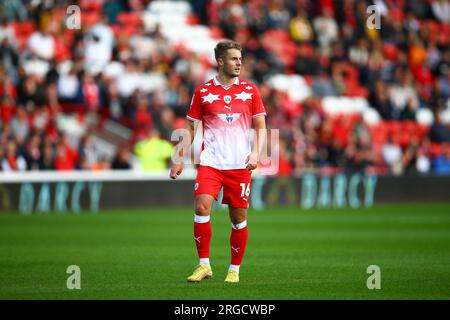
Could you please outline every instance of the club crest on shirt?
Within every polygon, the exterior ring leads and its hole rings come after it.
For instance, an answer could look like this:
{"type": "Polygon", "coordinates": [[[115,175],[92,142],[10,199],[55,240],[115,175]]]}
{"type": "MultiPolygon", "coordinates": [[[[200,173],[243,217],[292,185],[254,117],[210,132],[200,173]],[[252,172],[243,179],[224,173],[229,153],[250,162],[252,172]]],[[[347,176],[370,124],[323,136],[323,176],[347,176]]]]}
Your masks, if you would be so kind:
{"type": "Polygon", "coordinates": [[[228,104],[230,103],[232,98],[230,97],[232,96],[227,95],[225,97],[224,95],[224,99],[223,97],[225,103],[228,104]]]}
{"type": "Polygon", "coordinates": [[[225,122],[229,124],[230,124],[239,119],[240,117],[240,113],[234,113],[230,114],[218,114],[219,118],[221,119],[225,122]]]}

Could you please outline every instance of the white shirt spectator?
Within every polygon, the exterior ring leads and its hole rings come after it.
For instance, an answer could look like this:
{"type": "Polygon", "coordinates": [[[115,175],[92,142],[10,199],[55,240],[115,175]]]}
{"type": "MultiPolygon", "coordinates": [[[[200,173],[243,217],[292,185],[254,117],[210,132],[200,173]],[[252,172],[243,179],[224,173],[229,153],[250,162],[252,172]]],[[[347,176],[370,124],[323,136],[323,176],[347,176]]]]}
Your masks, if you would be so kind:
{"type": "Polygon", "coordinates": [[[49,62],[36,58],[28,60],[27,60],[23,63],[23,67],[27,75],[36,75],[39,77],[45,77],[45,76],[50,68],[49,62]]]}
{"type": "Polygon", "coordinates": [[[450,4],[448,0],[436,0],[432,2],[431,7],[434,15],[440,22],[445,23],[450,23],[450,4]]]}
{"type": "Polygon", "coordinates": [[[76,97],[78,93],[80,84],[79,81],[78,77],[74,74],[68,73],[69,74],[64,74],[59,77],[57,85],[58,92],[58,96],[62,98],[67,98],[72,99],[76,97]]]}
{"type": "Polygon", "coordinates": [[[19,117],[16,116],[12,119],[11,124],[11,130],[14,136],[19,138],[19,140],[24,141],[29,134],[30,130],[29,125],[26,119],[19,117]]]}
{"type": "MultiPolygon", "coordinates": [[[[21,156],[17,156],[16,161],[17,167],[17,171],[25,171],[27,167],[26,160],[21,156]]],[[[1,166],[3,171],[8,172],[14,171],[11,167],[7,159],[3,159],[1,162],[1,166]]]]}
{"type": "Polygon", "coordinates": [[[417,91],[412,88],[412,87],[408,85],[404,86],[399,85],[395,85],[391,87],[391,88],[389,96],[392,103],[394,107],[395,108],[400,111],[404,109],[411,99],[414,105],[418,105],[418,100],[417,91]]]}
{"type": "Polygon", "coordinates": [[[102,22],[98,22],[91,30],[91,33],[97,35],[100,39],[101,42],[107,46],[112,49],[114,46],[114,34],[110,26],[102,22]]]}
{"type": "Polygon", "coordinates": [[[85,50],[84,55],[86,68],[91,71],[98,71],[104,68],[109,62],[111,58],[112,54],[111,47],[107,44],[101,41],[99,37],[94,35],[93,39],[88,40],[85,45],[85,50]]]}
{"type": "Polygon", "coordinates": [[[352,46],[349,51],[349,57],[351,61],[359,65],[366,65],[368,61],[369,57],[369,53],[367,49],[363,47],[359,46],[352,46]]]}
{"type": "Polygon", "coordinates": [[[417,171],[421,173],[426,173],[430,171],[431,165],[429,158],[424,155],[419,155],[416,161],[416,167],[417,171]]]}
{"type": "Polygon", "coordinates": [[[39,31],[32,34],[28,40],[28,48],[38,57],[42,59],[49,60],[54,57],[55,46],[55,42],[53,37],[49,34],[45,34],[39,31]]]}
{"type": "Polygon", "coordinates": [[[384,16],[388,15],[389,11],[387,6],[383,0],[374,0],[374,5],[376,5],[376,7],[377,13],[378,13],[384,16]]]}
{"type": "Polygon", "coordinates": [[[0,25],[0,43],[4,41],[7,38],[10,44],[15,44],[16,42],[15,32],[12,26],[10,25],[0,25]]]}
{"type": "Polygon", "coordinates": [[[139,87],[140,79],[140,75],[136,72],[126,72],[121,76],[117,78],[117,84],[119,93],[121,97],[128,97],[139,87]]]}
{"type": "Polygon", "coordinates": [[[326,55],[329,55],[330,47],[331,42],[338,40],[338,34],[339,30],[336,21],[332,18],[332,13],[329,9],[325,9],[323,15],[318,17],[314,19],[313,26],[317,35],[319,44],[320,44],[321,48],[326,55]]]}
{"type": "Polygon", "coordinates": [[[143,35],[135,35],[130,38],[129,41],[130,48],[131,48],[133,53],[133,57],[139,59],[144,59],[152,56],[156,49],[155,43],[154,42],[150,37],[143,35]]]}
{"type": "Polygon", "coordinates": [[[402,155],[402,151],[399,145],[396,144],[391,142],[387,142],[383,145],[382,150],[382,156],[385,163],[390,167],[392,167],[401,161],[402,155]]]}

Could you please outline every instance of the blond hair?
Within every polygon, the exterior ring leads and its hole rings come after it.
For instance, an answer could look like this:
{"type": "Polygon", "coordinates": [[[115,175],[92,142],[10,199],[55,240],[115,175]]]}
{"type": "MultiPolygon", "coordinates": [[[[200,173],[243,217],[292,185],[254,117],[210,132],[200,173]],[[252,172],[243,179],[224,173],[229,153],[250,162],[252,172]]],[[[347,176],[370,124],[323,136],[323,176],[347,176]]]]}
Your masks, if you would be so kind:
{"type": "Polygon", "coordinates": [[[215,57],[216,61],[220,58],[224,59],[228,50],[231,49],[236,49],[240,51],[242,50],[242,49],[241,45],[237,42],[232,40],[223,40],[218,43],[214,49],[215,57]]]}

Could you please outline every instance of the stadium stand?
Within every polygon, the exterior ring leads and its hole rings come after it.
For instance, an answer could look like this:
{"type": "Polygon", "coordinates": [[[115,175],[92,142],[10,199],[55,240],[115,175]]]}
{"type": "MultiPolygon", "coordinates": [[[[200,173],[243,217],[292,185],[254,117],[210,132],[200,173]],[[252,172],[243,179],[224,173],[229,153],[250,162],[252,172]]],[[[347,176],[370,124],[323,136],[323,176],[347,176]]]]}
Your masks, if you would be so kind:
{"type": "Polygon", "coordinates": [[[152,153],[154,149],[137,147],[145,145],[161,146],[168,155],[167,144],[173,130],[184,126],[184,119],[194,88],[214,75],[213,47],[218,40],[225,37],[239,41],[244,47],[244,68],[242,77],[258,84],[267,110],[269,127],[281,129],[281,175],[312,170],[350,171],[363,170],[380,174],[448,174],[450,164],[450,2],[446,0],[409,1],[399,0],[356,1],[352,0],[254,0],[250,1],[230,0],[159,1],[139,0],[80,0],[81,27],[73,30],[66,27],[67,16],[66,9],[73,1],[6,1],[0,4],[0,170],[90,170],[140,168],[151,171],[160,169],[168,159],[157,159],[142,167],[142,150],[152,153]],[[367,28],[367,7],[376,4],[380,14],[381,29],[367,28]]]}

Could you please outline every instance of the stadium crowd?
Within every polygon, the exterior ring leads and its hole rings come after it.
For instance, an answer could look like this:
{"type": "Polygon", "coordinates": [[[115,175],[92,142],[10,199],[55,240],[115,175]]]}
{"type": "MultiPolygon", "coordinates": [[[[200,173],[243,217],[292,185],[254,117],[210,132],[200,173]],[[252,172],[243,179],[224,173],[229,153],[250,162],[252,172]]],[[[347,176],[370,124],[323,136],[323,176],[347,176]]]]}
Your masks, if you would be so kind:
{"type": "MultiPolygon", "coordinates": [[[[446,0],[407,1],[403,0],[360,1],[356,0],[251,0],[192,0],[191,22],[208,26],[218,39],[224,37],[236,40],[243,45],[244,67],[241,77],[257,83],[267,110],[269,128],[280,128],[280,176],[289,175],[307,170],[368,170],[382,174],[430,173],[450,174],[450,120],[448,116],[450,109],[450,2],[446,0]],[[383,120],[376,125],[366,123],[359,114],[328,115],[322,108],[322,99],[328,96],[365,97],[383,120]],[[314,93],[302,102],[293,101],[286,92],[273,88],[267,79],[279,73],[302,75],[314,93]],[[381,25],[379,29],[367,28],[367,7],[376,3],[381,25]],[[416,121],[419,109],[429,109],[434,116],[431,124],[423,124],[416,121]]],[[[170,136],[173,129],[183,127],[188,106],[195,87],[204,82],[214,67],[209,60],[188,50],[184,45],[171,45],[159,27],[147,28],[140,17],[151,1],[147,0],[106,0],[78,1],[82,14],[81,29],[68,29],[65,24],[66,9],[73,1],[1,1],[0,10],[0,171],[22,170],[131,169],[131,152],[141,161],[141,167],[147,170],[159,170],[167,166],[170,155],[170,136]],[[128,145],[120,146],[114,158],[105,158],[95,147],[93,136],[106,118],[131,129],[133,133],[128,145]],[[75,142],[64,129],[63,115],[73,114],[84,130],[75,142]]]]}

